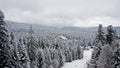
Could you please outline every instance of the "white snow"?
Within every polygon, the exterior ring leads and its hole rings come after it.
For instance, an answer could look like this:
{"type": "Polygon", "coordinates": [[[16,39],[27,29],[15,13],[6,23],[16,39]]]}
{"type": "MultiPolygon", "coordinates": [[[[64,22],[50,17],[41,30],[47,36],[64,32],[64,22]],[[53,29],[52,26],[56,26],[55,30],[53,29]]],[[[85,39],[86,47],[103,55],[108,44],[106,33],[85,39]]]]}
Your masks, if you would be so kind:
{"type": "Polygon", "coordinates": [[[74,61],[69,63],[65,63],[65,65],[61,68],[87,68],[87,63],[90,61],[92,53],[92,49],[88,50],[84,50],[84,55],[83,59],[74,61]]]}

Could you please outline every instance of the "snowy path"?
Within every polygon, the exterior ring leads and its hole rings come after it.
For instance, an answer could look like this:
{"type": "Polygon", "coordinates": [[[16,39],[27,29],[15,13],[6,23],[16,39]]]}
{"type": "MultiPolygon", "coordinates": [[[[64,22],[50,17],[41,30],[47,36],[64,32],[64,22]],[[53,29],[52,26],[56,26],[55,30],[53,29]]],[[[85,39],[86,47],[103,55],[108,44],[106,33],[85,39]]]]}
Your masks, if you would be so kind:
{"type": "Polygon", "coordinates": [[[61,68],[87,68],[86,62],[87,63],[91,58],[92,50],[87,50],[89,51],[85,50],[84,53],[84,58],[83,59],[74,61],[69,63],[65,63],[65,65],[61,68]]]}

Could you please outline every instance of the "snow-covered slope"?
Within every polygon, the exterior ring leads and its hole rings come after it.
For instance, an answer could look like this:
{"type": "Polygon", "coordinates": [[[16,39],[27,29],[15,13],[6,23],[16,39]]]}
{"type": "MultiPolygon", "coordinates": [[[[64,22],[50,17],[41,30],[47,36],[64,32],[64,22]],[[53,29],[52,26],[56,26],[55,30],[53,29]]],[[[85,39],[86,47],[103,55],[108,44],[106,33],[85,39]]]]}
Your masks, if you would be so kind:
{"type": "Polygon", "coordinates": [[[89,50],[85,50],[84,53],[84,58],[83,59],[74,61],[69,63],[65,63],[65,65],[61,68],[87,68],[87,61],[88,63],[91,58],[92,53],[92,49],[89,50]]]}

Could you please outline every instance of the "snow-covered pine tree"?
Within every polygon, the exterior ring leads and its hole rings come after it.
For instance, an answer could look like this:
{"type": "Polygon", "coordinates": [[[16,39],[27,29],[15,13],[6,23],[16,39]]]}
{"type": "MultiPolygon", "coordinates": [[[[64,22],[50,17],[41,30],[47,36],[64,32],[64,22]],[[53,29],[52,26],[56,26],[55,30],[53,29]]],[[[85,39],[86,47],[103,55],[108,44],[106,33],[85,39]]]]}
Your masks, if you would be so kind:
{"type": "Polygon", "coordinates": [[[44,50],[44,54],[45,58],[46,68],[50,68],[48,67],[52,65],[52,61],[51,57],[50,50],[47,46],[44,50]]]}
{"type": "Polygon", "coordinates": [[[106,39],[106,43],[111,44],[115,42],[116,36],[116,30],[113,29],[112,25],[109,25],[107,28],[107,32],[106,39]]]}
{"type": "Polygon", "coordinates": [[[83,50],[79,44],[77,47],[77,52],[78,56],[77,59],[82,59],[83,57],[83,50]]]}
{"type": "Polygon", "coordinates": [[[98,28],[98,31],[95,39],[94,46],[98,46],[96,45],[100,42],[104,47],[104,45],[106,41],[105,42],[106,38],[105,40],[105,34],[103,28],[104,27],[100,24],[98,28]]]}
{"type": "Polygon", "coordinates": [[[53,67],[55,68],[59,68],[59,59],[58,50],[57,50],[54,48],[49,48],[51,56],[52,64],[53,67]]]}
{"type": "MultiPolygon", "coordinates": [[[[113,62],[114,58],[113,57],[114,53],[114,49],[108,44],[107,43],[104,47],[103,45],[101,52],[100,50],[100,54],[98,60],[96,62],[97,68],[113,68],[112,65],[113,67],[113,62]]],[[[116,45],[112,44],[110,45],[114,46],[116,45]]]]}
{"type": "Polygon", "coordinates": [[[30,68],[30,61],[28,55],[27,50],[23,42],[23,39],[21,37],[18,42],[18,52],[19,64],[20,68],[30,68]]]}
{"type": "Polygon", "coordinates": [[[41,41],[39,46],[43,49],[46,48],[45,43],[42,41],[41,41]]]}
{"type": "Polygon", "coordinates": [[[58,43],[54,43],[52,48],[50,49],[51,55],[52,53],[51,58],[54,59],[53,56],[54,56],[57,58],[59,66],[58,67],[58,68],[62,68],[60,67],[63,66],[65,62],[65,57],[64,53],[63,53],[61,48],[59,47],[61,47],[58,43]],[[55,51],[56,51],[56,52],[55,53],[55,51]],[[55,56],[55,55],[56,55],[57,56],[55,56]]]}
{"type": "Polygon", "coordinates": [[[17,41],[15,37],[13,32],[11,32],[9,37],[10,39],[9,40],[10,52],[11,55],[9,56],[11,61],[11,67],[14,68],[19,68],[19,64],[18,53],[18,48],[17,41]]]}
{"type": "Polygon", "coordinates": [[[39,48],[37,51],[37,67],[40,68],[46,68],[45,57],[44,53],[42,48],[39,48]]]}
{"type": "MultiPolygon", "coordinates": [[[[113,34],[113,36],[111,35],[112,36],[111,38],[112,38],[113,41],[110,42],[110,43],[115,44],[115,46],[112,46],[112,49],[114,49],[114,54],[113,54],[113,68],[120,68],[120,42],[119,41],[120,39],[118,38],[117,32],[114,30],[114,33],[112,33],[113,34]]],[[[113,31],[110,31],[113,32],[113,31]]],[[[112,29],[113,30],[113,29],[112,29]]],[[[109,43],[109,42],[108,42],[109,43]]]]}
{"type": "Polygon", "coordinates": [[[66,62],[71,62],[72,60],[72,52],[70,51],[70,47],[69,46],[67,42],[64,49],[66,49],[64,51],[66,62]]]}
{"type": "Polygon", "coordinates": [[[9,67],[10,67],[10,63],[9,56],[10,55],[9,51],[10,53],[9,49],[10,50],[9,45],[8,42],[9,44],[8,40],[9,42],[8,38],[9,40],[8,31],[6,27],[6,24],[4,20],[4,15],[2,11],[0,9],[0,68],[9,67]]]}
{"type": "Polygon", "coordinates": [[[70,57],[69,59],[72,60],[68,62],[70,62],[74,60],[76,60],[76,56],[77,52],[76,53],[77,49],[75,49],[76,47],[76,43],[75,45],[73,40],[72,40],[68,42],[68,46],[67,47],[69,52],[70,50],[71,56],[69,53],[70,57]]]}
{"type": "Polygon", "coordinates": [[[65,62],[65,56],[61,50],[62,49],[58,48],[58,52],[59,60],[59,68],[61,68],[61,66],[63,66],[65,62]]]}
{"type": "Polygon", "coordinates": [[[118,48],[114,51],[113,59],[114,58],[113,64],[113,68],[120,68],[120,44],[117,44],[118,48]]]}
{"type": "Polygon", "coordinates": [[[35,68],[36,65],[37,67],[36,63],[36,59],[37,55],[36,57],[36,51],[38,47],[37,39],[36,38],[33,33],[34,33],[32,26],[32,24],[29,29],[29,35],[27,41],[27,46],[26,44],[28,53],[30,60],[30,64],[31,68],[35,68]]]}
{"type": "Polygon", "coordinates": [[[98,58],[98,57],[100,54],[101,47],[104,46],[106,38],[105,40],[105,34],[101,24],[100,23],[97,34],[95,41],[95,44],[93,44],[97,47],[94,48],[95,52],[97,52],[95,55],[93,51],[93,56],[92,54],[93,59],[98,58]]]}
{"type": "MultiPolygon", "coordinates": [[[[115,64],[113,63],[115,62],[113,62],[115,58],[114,59],[115,55],[114,51],[115,51],[117,47],[115,38],[116,34],[115,30],[113,29],[112,25],[111,25],[107,27],[107,32],[108,32],[106,36],[107,39],[106,40],[107,43],[104,47],[103,45],[100,51],[100,53],[97,60],[95,60],[96,64],[95,63],[96,68],[116,68],[112,66],[115,64]]],[[[95,50],[95,52],[96,52],[96,51],[95,50]]],[[[119,67],[118,66],[118,68],[119,68],[119,67]]]]}
{"type": "Polygon", "coordinates": [[[98,30],[97,35],[95,39],[94,45],[95,47],[94,46],[94,51],[93,51],[91,60],[89,66],[91,68],[97,68],[97,63],[96,62],[99,58],[100,53],[102,48],[102,46],[104,46],[106,41],[104,32],[101,24],[100,23],[98,30]]]}

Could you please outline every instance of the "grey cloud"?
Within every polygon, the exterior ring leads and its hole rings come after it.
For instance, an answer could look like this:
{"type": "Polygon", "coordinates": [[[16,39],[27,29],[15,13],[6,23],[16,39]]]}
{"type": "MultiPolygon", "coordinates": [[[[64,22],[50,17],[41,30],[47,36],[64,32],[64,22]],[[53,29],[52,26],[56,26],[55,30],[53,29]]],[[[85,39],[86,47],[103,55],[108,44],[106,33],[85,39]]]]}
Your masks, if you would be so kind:
{"type": "Polygon", "coordinates": [[[36,8],[40,6],[38,6],[38,2],[33,0],[0,0],[0,8],[8,10],[6,9],[10,10],[8,9],[19,9],[25,11],[25,10],[34,11],[38,11],[38,8],[36,8]]]}
{"type": "MultiPolygon", "coordinates": [[[[0,8],[5,12],[6,18],[6,19],[21,22],[34,22],[42,24],[41,22],[46,22],[43,24],[59,25],[63,26],[75,25],[77,24],[75,23],[79,18],[79,22],[77,22],[78,25],[83,24],[88,22],[88,23],[90,22],[91,26],[95,24],[88,21],[88,19],[97,18],[95,17],[103,18],[102,17],[106,19],[108,17],[112,20],[111,24],[113,24],[112,22],[114,21],[118,24],[116,25],[120,25],[118,22],[119,22],[120,16],[120,0],[0,0],[0,8]],[[117,19],[117,23],[116,21],[117,19]],[[80,24],[79,23],[80,21],[80,24]],[[64,24],[65,23],[67,24],[64,24]]],[[[97,22],[96,20],[96,24],[99,24],[98,20],[97,22]]],[[[103,21],[105,20],[101,19],[101,21],[103,21]]],[[[111,21],[106,20],[108,21],[106,23],[111,21]]]]}

